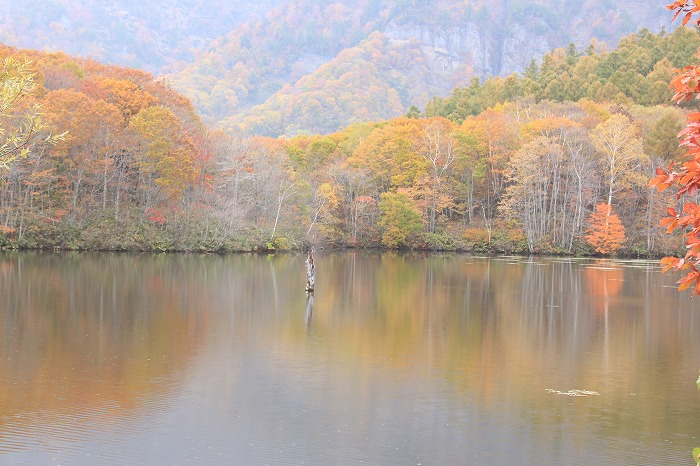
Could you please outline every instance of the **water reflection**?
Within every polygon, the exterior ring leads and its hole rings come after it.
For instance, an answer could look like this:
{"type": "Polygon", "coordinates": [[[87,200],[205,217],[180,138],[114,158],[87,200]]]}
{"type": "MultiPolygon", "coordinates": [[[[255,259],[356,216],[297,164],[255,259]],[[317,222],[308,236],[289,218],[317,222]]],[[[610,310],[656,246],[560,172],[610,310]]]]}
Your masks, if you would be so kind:
{"type": "Polygon", "coordinates": [[[306,301],[305,322],[308,330],[310,331],[313,314],[314,304],[314,296],[313,292],[306,291],[306,301]]]}
{"type": "Polygon", "coordinates": [[[632,456],[646,464],[685,463],[696,441],[697,397],[693,384],[700,357],[698,304],[675,292],[673,276],[661,276],[655,262],[513,258],[480,258],[456,255],[343,253],[318,255],[316,293],[305,294],[303,256],[250,256],[70,254],[0,254],[0,463],[91,464],[86,454],[104,464],[270,464],[345,464],[359,462],[382,464],[511,464],[514,450],[520,464],[623,464],[632,456]],[[584,391],[597,392],[599,396],[571,397],[584,391]]]}
{"type": "Polygon", "coordinates": [[[0,361],[2,380],[13,382],[13,391],[26,395],[18,398],[4,389],[1,406],[2,414],[9,415],[29,409],[43,410],[49,407],[72,406],[76,400],[89,405],[104,399],[117,400],[120,405],[131,405],[134,392],[148,389],[149,380],[182,367],[183,360],[196,346],[201,336],[191,321],[206,319],[206,313],[197,313],[188,301],[195,298],[170,281],[177,272],[169,268],[161,269],[155,261],[140,275],[131,273],[130,260],[116,258],[96,257],[89,261],[73,256],[18,255],[4,258],[0,266],[1,305],[0,326],[3,357],[0,361]]]}

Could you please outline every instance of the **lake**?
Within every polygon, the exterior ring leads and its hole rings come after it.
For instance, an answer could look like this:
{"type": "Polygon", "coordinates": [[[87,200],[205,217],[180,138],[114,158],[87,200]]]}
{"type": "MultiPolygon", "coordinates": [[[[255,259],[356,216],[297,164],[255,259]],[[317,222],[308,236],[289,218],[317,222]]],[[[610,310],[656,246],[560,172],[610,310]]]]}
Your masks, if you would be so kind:
{"type": "Polygon", "coordinates": [[[2,253],[0,262],[0,465],[85,465],[276,464],[347,465],[551,465],[692,464],[691,449],[700,445],[700,396],[695,384],[700,366],[700,299],[675,292],[675,275],[661,273],[657,261],[575,259],[349,252],[324,252],[316,257],[316,292],[307,300],[302,255],[185,255],[2,253]]]}

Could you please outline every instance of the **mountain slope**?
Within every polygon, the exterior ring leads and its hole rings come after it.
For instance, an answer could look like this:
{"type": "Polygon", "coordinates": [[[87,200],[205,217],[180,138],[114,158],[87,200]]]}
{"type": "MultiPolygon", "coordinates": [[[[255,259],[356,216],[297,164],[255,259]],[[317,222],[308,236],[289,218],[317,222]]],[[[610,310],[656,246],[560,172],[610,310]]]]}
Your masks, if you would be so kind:
{"type": "Polygon", "coordinates": [[[319,130],[325,132],[359,119],[378,119],[404,112],[410,104],[423,106],[432,96],[447,96],[453,88],[467,84],[472,76],[485,77],[519,72],[552,49],[573,43],[582,51],[593,39],[614,46],[620,38],[644,27],[656,32],[663,26],[671,27],[670,15],[659,0],[359,0],[150,0],[0,0],[0,41],[20,47],[64,51],[76,55],[167,74],[173,85],[188,96],[209,123],[223,122],[225,127],[274,135],[319,130]]]}
{"type": "Polygon", "coordinates": [[[570,0],[464,2],[453,0],[328,1],[293,0],[282,5],[254,24],[245,25],[213,43],[208,51],[198,56],[194,63],[178,70],[172,77],[175,86],[191,98],[209,121],[222,121],[229,128],[272,135],[333,130],[358,119],[379,119],[403,113],[410,104],[423,105],[434,95],[447,95],[454,87],[466,84],[472,76],[485,77],[523,71],[533,58],[539,58],[552,49],[574,43],[583,50],[593,39],[615,45],[621,37],[642,27],[658,30],[671,19],[661,4],[655,0],[615,3],[603,0],[582,3],[570,0]],[[350,97],[356,108],[341,104],[350,97]],[[345,79],[327,79],[329,75],[343,75],[345,79]]]}
{"type": "Polygon", "coordinates": [[[329,133],[355,122],[390,118],[404,112],[405,107],[413,101],[426,101],[428,97],[442,91],[430,72],[417,40],[413,39],[400,42],[391,41],[382,33],[376,32],[357,46],[345,49],[335,58],[299,80],[292,86],[286,85],[263,104],[255,106],[241,117],[235,116],[223,119],[224,126],[232,131],[273,136],[281,134],[292,135],[300,133],[329,133]]]}
{"type": "Polygon", "coordinates": [[[226,33],[244,22],[255,20],[284,0],[258,0],[251,2],[244,0],[55,0],[0,0],[0,42],[13,46],[50,51],[63,51],[72,55],[91,57],[104,62],[140,68],[153,72],[169,70],[174,62],[180,60],[192,61],[195,51],[207,47],[211,40],[226,33]]]}

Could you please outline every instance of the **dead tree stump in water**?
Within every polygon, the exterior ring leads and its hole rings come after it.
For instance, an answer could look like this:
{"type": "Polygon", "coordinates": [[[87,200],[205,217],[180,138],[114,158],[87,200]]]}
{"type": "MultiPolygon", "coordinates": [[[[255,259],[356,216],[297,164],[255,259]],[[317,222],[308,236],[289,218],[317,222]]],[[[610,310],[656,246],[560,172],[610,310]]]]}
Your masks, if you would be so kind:
{"type": "Polygon", "coordinates": [[[308,256],[305,262],[307,279],[306,280],[306,292],[313,292],[315,284],[315,267],[313,253],[314,255],[314,249],[312,246],[309,250],[308,256]]]}
{"type": "Polygon", "coordinates": [[[307,327],[307,331],[311,329],[311,324],[313,315],[314,307],[314,296],[313,292],[308,292],[307,290],[306,296],[307,300],[306,305],[305,322],[307,327]]]}

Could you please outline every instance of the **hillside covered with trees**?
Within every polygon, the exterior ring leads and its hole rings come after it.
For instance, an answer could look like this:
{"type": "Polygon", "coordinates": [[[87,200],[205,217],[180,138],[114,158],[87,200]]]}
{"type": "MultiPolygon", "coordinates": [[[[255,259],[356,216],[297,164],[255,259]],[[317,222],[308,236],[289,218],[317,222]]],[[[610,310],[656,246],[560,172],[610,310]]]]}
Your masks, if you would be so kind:
{"type": "MultiPolygon", "coordinates": [[[[483,80],[473,77],[468,86],[453,88],[450,98],[435,97],[428,101],[424,114],[428,116],[441,116],[460,122],[468,115],[477,115],[489,107],[531,95],[537,100],[574,101],[585,98],[600,102],[614,102],[626,105],[658,105],[668,103],[672,93],[668,86],[674,69],[689,63],[700,45],[697,32],[680,27],[671,34],[654,34],[646,30],[624,37],[617,48],[609,51],[600,44],[592,44],[581,52],[572,45],[550,51],[544,55],[539,66],[533,58],[523,73],[483,80]]],[[[253,107],[246,117],[236,123],[235,117],[224,120],[225,126],[232,131],[265,135],[331,132],[345,121],[357,122],[386,119],[394,116],[412,102],[426,101],[427,97],[439,95],[442,89],[431,78],[430,66],[422,58],[418,41],[410,40],[397,47],[381,33],[376,33],[353,49],[346,49],[339,57],[298,81],[295,86],[285,86],[264,104],[253,107]]],[[[417,106],[413,104],[408,112],[416,114],[417,106]]]]}
{"type": "Polygon", "coordinates": [[[685,120],[682,108],[657,104],[665,98],[671,68],[690,58],[699,41],[697,33],[682,30],[666,35],[645,31],[626,37],[617,50],[576,53],[554,49],[539,66],[520,75],[477,82],[404,117],[354,124],[330,134],[287,138],[251,137],[207,129],[196,114],[190,101],[148,73],[65,56],[3,47],[0,56],[32,61],[37,87],[3,115],[3,128],[11,127],[36,104],[41,105],[45,126],[28,156],[18,158],[0,172],[0,242],[7,247],[224,251],[298,248],[310,244],[375,247],[582,254],[595,253],[659,254],[676,251],[682,243],[680,236],[666,235],[657,225],[662,213],[677,203],[672,193],[657,193],[646,185],[656,168],[680,157],[677,135],[685,120]],[[659,93],[645,101],[635,101],[635,82],[659,93]],[[551,95],[554,79],[582,95],[551,95]],[[600,215],[619,218],[616,229],[604,229],[600,215]],[[56,146],[42,142],[47,135],[68,132],[56,146]],[[498,91],[527,88],[535,90],[506,96],[498,91]],[[588,86],[567,84],[586,75],[588,86]]]}
{"type": "Polygon", "coordinates": [[[102,63],[133,67],[155,73],[169,71],[177,61],[192,61],[197,51],[204,49],[216,38],[247,22],[257,20],[284,0],[207,0],[151,0],[147,1],[121,0],[0,0],[0,42],[17,47],[35,49],[51,52],[61,51],[70,55],[95,59],[102,63]]]}
{"type": "Polygon", "coordinates": [[[593,40],[612,48],[621,37],[645,27],[657,33],[663,25],[671,26],[662,4],[655,0],[608,2],[600,0],[585,2],[542,0],[534,1],[384,0],[266,0],[253,2],[237,0],[158,0],[147,2],[105,0],[0,0],[0,42],[17,47],[64,53],[115,65],[132,67],[169,77],[175,87],[190,98],[205,122],[243,133],[273,136],[334,132],[356,121],[379,120],[404,114],[411,105],[422,107],[434,96],[447,97],[454,88],[468,86],[472,77],[485,78],[523,72],[533,58],[539,62],[545,53],[571,43],[583,51],[593,40]],[[308,116],[322,110],[326,121],[309,121],[308,116]]]}
{"type": "Polygon", "coordinates": [[[663,5],[654,0],[630,2],[580,2],[543,0],[539,2],[427,0],[398,0],[326,1],[292,0],[269,12],[263,20],[243,25],[215,41],[191,63],[175,68],[172,77],[174,85],[190,97],[207,122],[223,122],[223,127],[247,134],[284,135],[330,133],[356,121],[379,120],[402,114],[412,105],[423,107],[432,96],[447,96],[453,88],[468,85],[473,77],[505,76],[524,71],[533,59],[538,60],[548,51],[573,43],[580,51],[588,47],[592,40],[614,46],[620,38],[643,27],[658,31],[668,23],[663,5]],[[324,116],[311,122],[308,117],[319,112],[324,116]]]}

